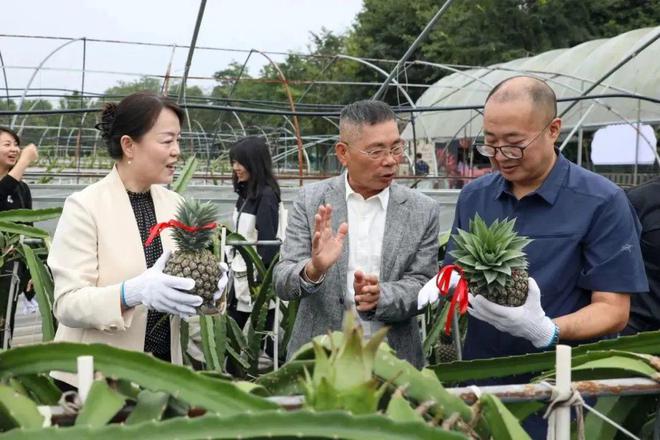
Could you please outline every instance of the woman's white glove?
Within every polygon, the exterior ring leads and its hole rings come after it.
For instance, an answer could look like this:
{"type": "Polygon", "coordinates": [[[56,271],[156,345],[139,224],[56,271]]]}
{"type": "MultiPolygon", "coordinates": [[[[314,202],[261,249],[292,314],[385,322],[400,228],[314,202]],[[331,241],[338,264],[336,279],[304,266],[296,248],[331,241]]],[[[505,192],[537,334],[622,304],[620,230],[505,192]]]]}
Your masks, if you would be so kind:
{"type": "Polygon", "coordinates": [[[547,347],[553,339],[555,331],[555,323],[545,314],[540,301],[540,289],[533,278],[528,278],[528,294],[526,302],[522,306],[516,307],[503,306],[489,301],[481,295],[474,296],[470,292],[468,312],[474,317],[492,325],[500,331],[529,340],[537,348],[547,347]]]}
{"type": "Polygon", "coordinates": [[[221,272],[221,276],[218,282],[217,287],[218,285],[218,289],[213,295],[213,299],[215,303],[222,297],[226,290],[227,284],[229,280],[228,273],[229,270],[227,265],[225,262],[221,262],[219,265],[221,272]]]}
{"type": "Polygon", "coordinates": [[[191,290],[195,284],[194,279],[167,275],[162,272],[171,252],[166,249],[152,267],[136,277],[124,282],[123,289],[123,299],[126,306],[133,307],[139,304],[143,304],[150,309],[179,316],[183,318],[197,313],[195,307],[201,305],[203,299],[199,296],[185,293],[180,290],[191,290]]]}
{"type": "MultiPolygon", "coordinates": [[[[427,282],[418,293],[418,298],[417,302],[418,306],[418,310],[420,310],[429,304],[433,304],[438,301],[440,292],[437,286],[437,280],[441,273],[438,273],[427,282]]],[[[449,291],[452,292],[460,279],[460,274],[454,271],[451,274],[449,286],[449,291]]]]}

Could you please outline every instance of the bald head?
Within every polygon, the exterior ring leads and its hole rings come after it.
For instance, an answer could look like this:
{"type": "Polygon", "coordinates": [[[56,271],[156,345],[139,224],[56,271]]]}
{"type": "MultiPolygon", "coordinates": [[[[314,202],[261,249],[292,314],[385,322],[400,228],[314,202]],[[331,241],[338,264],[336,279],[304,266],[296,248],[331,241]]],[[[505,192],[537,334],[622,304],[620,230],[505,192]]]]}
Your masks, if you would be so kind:
{"type": "Polygon", "coordinates": [[[547,85],[544,81],[528,76],[516,76],[507,79],[499,83],[491,90],[486,99],[486,104],[490,101],[501,102],[501,103],[519,100],[527,100],[531,102],[534,109],[546,118],[554,118],[557,114],[557,107],[556,96],[552,88],[547,85]]]}

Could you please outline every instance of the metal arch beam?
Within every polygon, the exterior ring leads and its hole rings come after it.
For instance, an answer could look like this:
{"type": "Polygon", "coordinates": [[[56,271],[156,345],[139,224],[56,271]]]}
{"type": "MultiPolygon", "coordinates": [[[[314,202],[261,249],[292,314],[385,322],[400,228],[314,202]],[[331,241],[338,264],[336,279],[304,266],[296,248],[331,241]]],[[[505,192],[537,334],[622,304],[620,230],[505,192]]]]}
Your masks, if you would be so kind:
{"type": "Polygon", "coordinates": [[[45,127],[44,131],[43,131],[41,136],[37,144],[40,149],[42,145],[43,144],[43,140],[46,134],[49,130],[50,129],[49,127],[45,127]]]}
{"type": "MultiPolygon", "coordinates": [[[[389,76],[387,72],[374,64],[367,61],[361,58],[342,54],[337,54],[336,57],[342,59],[353,61],[365,65],[386,77],[389,76]]],[[[390,82],[395,85],[402,94],[406,99],[412,108],[416,108],[415,103],[398,81],[392,79],[390,82]]]]}
{"type": "Polygon", "coordinates": [[[208,138],[206,134],[206,132],[201,124],[198,120],[194,119],[190,121],[194,123],[199,127],[200,131],[196,132],[191,131],[191,135],[196,135],[198,139],[199,145],[203,144],[206,148],[207,156],[207,168],[208,166],[208,162],[210,159],[210,151],[208,143],[208,138]],[[204,137],[204,142],[202,142],[202,134],[204,137]]]}
{"type": "MultiPolygon", "coordinates": [[[[381,68],[363,59],[356,57],[340,54],[335,56],[340,59],[345,59],[357,62],[361,64],[365,65],[369,67],[388,78],[387,81],[387,86],[390,83],[394,84],[406,99],[412,108],[415,109],[416,105],[405,89],[401,86],[399,82],[392,77],[391,79],[387,72],[381,68]]],[[[422,119],[418,122],[423,126],[425,132],[428,132],[422,119]]],[[[414,123],[415,113],[414,110],[411,114],[411,122],[414,123]]],[[[416,146],[416,139],[414,139],[415,144],[416,146]]],[[[446,2],[448,3],[451,1],[449,0],[446,2]]],[[[376,96],[375,94],[374,100],[376,96]]]]}
{"type": "MultiPolygon", "coordinates": [[[[301,103],[303,98],[307,95],[307,94],[317,83],[316,77],[308,86],[303,92],[299,98],[298,97],[297,103],[301,103]]],[[[317,78],[323,74],[324,74],[326,70],[328,70],[337,59],[336,55],[318,72],[317,77],[317,78]]]]}
{"type": "MultiPolygon", "coordinates": [[[[474,81],[479,82],[489,87],[493,87],[493,84],[490,83],[475,75],[470,74],[465,71],[452,67],[442,63],[434,63],[426,61],[416,60],[409,64],[419,64],[442,69],[458,74],[468,77],[474,81]]],[[[441,98],[444,99],[445,97],[441,98]]]]}
{"type": "MultiPolygon", "coordinates": [[[[541,77],[541,75],[547,75],[551,77],[559,77],[572,79],[592,84],[595,82],[594,80],[576,75],[559,72],[553,72],[537,70],[526,70],[507,68],[503,66],[489,66],[487,67],[479,67],[482,69],[487,69],[492,71],[497,70],[508,71],[518,73],[526,73],[532,75],[537,75],[541,77]]],[[[603,84],[603,85],[620,92],[630,94],[635,94],[635,92],[621,87],[608,84],[603,84]]],[[[559,85],[578,91],[582,91],[579,89],[570,87],[563,83],[556,80],[554,82],[559,85]]],[[[550,81],[555,78],[542,77],[544,79],[550,81]]]]}
{"type": "Polygon", "coordinates": [[[251,125],[247,127],[250,128],[254,128],[259,131],[260,131],[264,138],[264,139],[268,140],[268,136],[261,126],[255,125],[251,125]]]}
{"type": "Polygon", "coordinates": [[[185,63],[183,76],[180,84],[179,95],[177,101],[179,104],[186,101],[186,90],[188,77],[197,40],[199,31],[203,18],[207,0],[201,0],[191,41],[188,51],[187,58],[185,63]]]}
{"type": "Polygon", "coordinates": [[[386,77],[386,79],[374,95],[372,99],[379,99],[381,95],[385,92],[387,87],[398,71],[404,64],[430,32],[433,27],[451,4],[453,0],[446,0],[445,2],[427,24],[403,55],[392,70],[386,77]]]}
{"type": "Polygon", "coordinates": [[[5,92],[7,100],[7,109],[9,109],[10,101],[11,103],[9,92],[8,81],[6,73],[6,70],[4,62],[1,51],[0,52],[0,65],[2,68],[5,86],[5,92]]]}
{"type": "Polygon", "coordinates": [[[243,134],[243,136],[247,136],[246,132],[245,127],[242,121],[235,110],[231,112],[233,114],[239,125],[243,134]]]}
{"type": "MultiPolygon", "coordinates": [[[[224,125],[228,126],[231,131],[234,138],[238,139],[238,137],[232,125],[227,122],[223,122],[222,121],[221,126],[224,125]]],[[[241,124],[241,129],[242,129],[244,136],[245,134],[245,130],[243,126],[241,124]]],[[[239,120],[240,122],[240,119],[239,120]]]]}
{"type": "MultiPolygon", "coordinates": [[[[77,38],[66,42],[56,48],[47,55],[35,69],[26,86],[23,91],[17,110],[18,111],[22,110],[23,103],[26,95],[32,84],[37,74],[47,61],[57,52],[61,49],[75,42],[82,41],[84,38],[77,38]]],[[[16,121],[18,115],[16,114],[12,119],[10,126],[12,129],[15,127],[16,121]]]]}
{"type": "Polygon", "coordinates": [[[332,125],[335,126],[339,131],[339,124],[330,118],[326,116],[324,116],[321,118],[327,121],[332,125]]]}
{"type": "MultiPolygon", "coordinates": [[[[21,135],[23,131],[27,118],[31,115],[25,115],[21,123],[21,125],[17,131],[18,134],[21,135]]],[[[34,109],[39,102],[38,100],[35,100],[28,111],[30,111],[34,109]]]]}
{"type": "MultiPolygon", "coordinates": [[[[271,58],[263,52],[258,50],[254,49],[255,52],[260,54],[269,61],[271,65],[277,72],[288,99],[291,111],[295,113],[296,111],[295,105],[291,91],[289,87],[287,78],[277,64],[273,62],[271,58]]],[[[298,150],[299,174],[300,179],[299,183],[302,187],[303,167],[303,157],[304,151],[298,119],[295,114],[293,117],[293,122],[298,150]]]]}
{"type": "MultiPolygon", "coordinates": [[[[242,66],[238,76],[233,83],[230,91],[226,99],[230,99],[235,91],[239,82],[242,78],[248,62],[254,50],[251,49],[248,54],[242,66]]],[[[220,130],[223,117],[224,113],[220,113],[217,118],[215,123],[215,127],[212,142],[215,142],[216,137],[219,130],[220,130]]],[[[234,116],[238,118],[234,111],[234,116]]],[[[241,125],[242,127],[242,122],[238,121],[241,125]]]]}

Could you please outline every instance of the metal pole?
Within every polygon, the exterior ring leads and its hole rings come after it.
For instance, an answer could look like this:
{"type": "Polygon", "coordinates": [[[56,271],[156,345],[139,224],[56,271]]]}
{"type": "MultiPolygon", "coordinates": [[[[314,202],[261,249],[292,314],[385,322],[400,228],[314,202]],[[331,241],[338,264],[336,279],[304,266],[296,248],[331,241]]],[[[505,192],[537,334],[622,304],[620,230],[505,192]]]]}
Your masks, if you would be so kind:
{"type": "Polygon", "coordinates": [[[306,159],[308,166],[308,172],[310,169],[309,159],[304,149],[298,117],[295,113],[296,109],[291,90],[290,91],[288,80],[279,66],[265,53],[261,51],[253,50],[265,57],[276,71],[277,72],[288,99],[289,105],[294,115],[292,116],[294,132],[297,146],[299,179],[299,186],[303,185],[303,163],[306,159]]]}
{"type": "MultiPolygon", "coordinates": [[[[584,398],[607,396],[618,396],[651,395],[660,393],[660,383],[648,378],[623,378],[617,379],[589,380],[573,382],[574,389],[584,398]]],[[[506,403],[536,401],[548,401],[552,396],[552,389],[545,384],[535,383],[527,383],[525,384],[497,385],[493,386],[479,386],[480,394],[493,394],[506,403]]],[[[470,405],[479,400],[474,387],[458,387],[456,388],[446,388],[449,393],[458,397],[470,405]]]]}
{"type": "Polygon", "coordinates": [[[8,296],[8,301],[6,313],[3,337],[2,346],[3,349],[8,349],[12,331],[11,324],[11,319],[13,312],[14,297],[18,295],[19,284],[18,269],[19,263],[15,260],[11,274],[8,276],[11,276],[10,286],[8,296]]]}
{"type": "Polygon", "coordinates": [[[641,101],[638,100],[637,117],[636,141],[635,144],[635,160],[633,174],[633,186],[636,186],[638,182],[638,166],[639,146],[640,140],[641,122],[640,117],[641,119],[641,101]]]}
{"type": "Polygon", "coordinates": [[[2,68],[5,86],[5,90],[7,99],[7,110],[10,110],[9,105],[10,107],[11,100],[9,96],[9,90],[8,83],[4,61],[2,57],[1,50],[0,53],[0,65],[2,68]]]}
{"type": "Polygon", "coordinates": [[[583,130],[581,127],[578,132],[578,143],[577,160],[577,164],[578,166],[582,166],[583,145],[583,130]]]}
{"type": "Polygon", "coordinates": [[[171,55],[168,63],[161,87],[160,95],[167,96],[169,88],[169,84],[173,60],[177,46],[175,43],[172,47],[171,55]]]}
{"type": "Polygon", "coordinates": [[[279,338],[280,316],[280,299],[277,295],[275,305],[274,319],[273,330],[273,349],[274,347],[273,356],[273,361],[274,371],[277,371],[279,368],[279,338]]]}
{"type": "MultiPolygon", "coordinates": [[[[86,58],[86,38],[83,37],[82,42],[83,42],[82,61],[81,89],[80,94],[80,109],[84,108],[84,94],[85,80],[86,58]]],[[[81,117],[80,124],[78,130],[76,141],[76,172],[80,174],[81,148],[81,141],[82,129],[86,113],[83,113],[81,117]]],[[[76,182],[78,183],[78,178],[76,182]]]]}
{"type": "MultiPolygon", "coordinates": [[[[556,345],[556,381],[557,399],[568,400],[572,394],[571,383],[571,355],[572,347],[565,345],[556,345]]],[[[549,421],[549,433],[554,431],[554,440],[570,440],[570,430],[571,426],[570,421],[570,406],[565,404],[559,404],[551,415],[549,421]]]]}
{"type": "MultiPolygon", "coordinates": [[[[35,69],[23,91],[21,98],[17,107],[17,111],[21,111],[23,106],[24,101],[28,91],[30,89],[31,85],[39,71],[48,60],[52,56],[61,49],[65,47],[74,42],[81,40],[81,38],[76,38],[65,43],[59,46],[49,53],[41,62],[35,69]]],[[[12,128],[15,127],[18,114],[19,113],[15,113],[11,121],[10,126],[12,128]]]]}
{"type": "Polygon", "coordinates": [[[412,174],[414,175],[416,174],[417,146],[416,134],[415,117],[413,112],[410,113],[411,120],[411,124],[413,136],[413,165],[412,174]]]}
{"type": "Polygon", "coordinates": [[[429,22],[391,71],[386,79],[375,94],[372,99],[376,100],[380,98],[386,90],[389,84],[399,70],[418,47],[419,45],[426,37],[436,23],[452,2],[454,0],[446,0],[444,4],[429,22]]]}
{"type": "Polygon", "coordinates": [[[186,61],[184,73],[181,84],[178,98],[177,102],[181,103],[184,97],[187,80],[188,77],[197,38],[203,17],[206,4],[206,0],[201,0],[196,22],[186,61]]]}

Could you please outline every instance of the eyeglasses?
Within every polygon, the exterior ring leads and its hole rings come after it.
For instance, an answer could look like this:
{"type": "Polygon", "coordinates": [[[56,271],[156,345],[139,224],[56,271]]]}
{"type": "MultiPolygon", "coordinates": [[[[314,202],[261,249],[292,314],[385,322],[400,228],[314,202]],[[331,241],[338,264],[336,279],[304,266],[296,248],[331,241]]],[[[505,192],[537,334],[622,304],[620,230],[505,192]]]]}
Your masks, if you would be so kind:
{"type": "Polygon", "coordinates": [[[528,142],[524,146],[512,145],[494,146],[483,143],[475,143],[475,147],[480,154],[486,157],[492,158],[496,156],[498,149],[505,158],[519,160],[523,158],[524,150],[537,140],[540,136],[550,125],[554,121],[555,117],[553,117],[543,129],[528,142]]]}
{"type": "MultiPolygon", "coordinates": [[[[405,147],[405,143],[402,141],[395,144],[389,148],[372,148],[364,150],[357,148],[353,148],[357,151],[367,156],[373,160],[380,160],[384,159],[390,155],[396,159],[400,158],[403,154],[405,147]]],[[[347,147],[352,148],[348,143],[342,141],[347,147]]]]}

